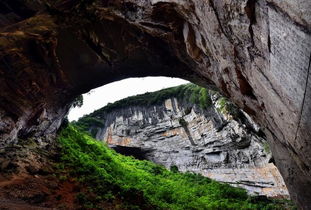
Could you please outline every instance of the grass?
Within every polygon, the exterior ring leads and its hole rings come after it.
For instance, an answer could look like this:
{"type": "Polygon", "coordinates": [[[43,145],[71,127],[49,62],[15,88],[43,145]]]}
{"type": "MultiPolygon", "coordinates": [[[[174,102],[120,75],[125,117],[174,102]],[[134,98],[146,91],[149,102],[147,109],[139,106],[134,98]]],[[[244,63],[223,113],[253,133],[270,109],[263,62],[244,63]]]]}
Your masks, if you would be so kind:
{"type": "Polygon", "coordinates": [[[121,209],[194,209],[202,210],[205,209],[284,209],[283,204],[278,204],[268,200],[260,201],[257,199],[248,196],[245,190],[229,186],[195,174],[187,173],[180,173],[176,170],[170,171],[161,166],[152,163],[148,161],[142,161],[129,157],[118,154],[101,142],[95,140],[86,134],[79,131],[70,124],[68,127],[62,130],[57,140],[61,146],[61,156],[60,161],[57,166],[59,176],[63,176],[64,180],[64,174],[70,174],[70,177],[76,177],[76,181],[86,186],[88,193],[82,192],[76,196],[76,200],[87,208],[99,208],[101,202],[109,202],[113,203],[117,200],[121,201],[121,209]]]}

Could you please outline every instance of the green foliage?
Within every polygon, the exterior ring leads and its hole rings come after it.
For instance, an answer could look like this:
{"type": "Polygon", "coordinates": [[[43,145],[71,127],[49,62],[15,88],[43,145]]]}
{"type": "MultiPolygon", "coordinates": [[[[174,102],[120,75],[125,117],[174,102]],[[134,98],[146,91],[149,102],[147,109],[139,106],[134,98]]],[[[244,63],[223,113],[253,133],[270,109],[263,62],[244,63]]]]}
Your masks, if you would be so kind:
{"type": "Polygon", "coordinates": [[[76,98],[75,99],[72,104],[72,107],[81,107],[83,104],[83,95],[80,95],[76,98]]]}
{"type": "Polygon", "coordinates": [[[160,166],[147,161],[143,161],[137,160],[131,157],[123,156],[110,149],[101,142],[95,140],[86,134],[80,132],[72,126],[62,130],[58,139],[62,149],[61,156],[61,161],[57,167],[60,174],[68,173],[78,181],[92,191],[93,198],[85,194],[78,194],[76,198],[77,202],[85,204],[85,208],[93,208],[99,202],[103,200],[112,202],[117,197],[122,200],[122,209],[203,209],[277,209],[279,204],[274,204],[269,201],[254,201],[246,194],[245,190],[216,182],[197,174],[172,172],[160,166]]]}
{"type": "Polygon", "coordinates": [[[199,93],[199,103],[201,108],[204,109],[205,109],[212,105],[212,102],[210,97],[208,93],[208,90],[205,88],[200,88],[199,93]]]}
{"type": "Polygon", "coordinates": [[[110,103],[104,107],[100,109],[95,111],[89,115],[91,117],[102,118],[105,114],[110,112],[113,110],[124,108],[130,106],[147,106],[159,104],[163,103],[166,99],[174,97],[180,99],[184,99],[189,102],[200,105],[202,108],[206,108],[211,105],[211,100],[207,89],[201,87],[194,84],[189,83],[189,84],[182,85],[165,89],[160,90],[155,92],[147,93],[126,98],[113,103],[110,103]]]}
{"type": "Polygon", "coordinates": [[[222,97],[219,99],[218,100],[218,104],[219,106],[218,111],[223,113],[226,112],[226,106],[227,102],[226,98],[222,97]]]}
{"type": "MultiPolygon", "coordinates": [[[[213,104],[212,103],[209,93],[209,91],[205,88],[190,83],[188,84],[182,85],[170,88],[164,89],[154,92],[133,96],[123,99],[113,103],[110,103],[104,107],[95,111],[89,115],[85,115],[76,122],[72,123],[76,126],[82,131],[90,132],[90,127],[103,127],[102,121],[103,122],[106,114],[114,110],[125,108],[131,106],[145,106],[158,105],[163,103],[166,99],[175,97],[186,102],[199,105],[202,109],[206,109],[213,104]]],[[[94,137],[95,130],[93,130],[92,136],[94,137]]],[[[191,109],[188,110],[190,113],[191,109]]]]}
{"type": "Polygon", "coordinates": [[[217,111],[224,114],[231,114],[233,116],[237,116],[239,112],[237,107],[231,102],[226,98],[224,97],[220,97],[217,102],[218,106],[217,111]]]}
{"type": "Polygon", "coordinates": [[[172,165],[170,168],[170,172],[171,171],[175,173],[179,172],[179,170],[177,166],[176,165],[172,165]]]}
{"type": "Polygon", "coordinates": [[[263,143],[264,149],[264,151],[269,154],[270,153],[271,153],[270,147],[268,143],[269,142],[265,142],[263,143]]]}
{"type": "MultiPolygon", "coordinates": [[[[85,117],[79,119],[79,121],[75,122],[72,123],[82,131],[88,132],[90,128],[94,127],[103,127],[104,125],[102,121],[104,121],[99,119],[98,119],[94,117],[89,116],[85,116],[85,117]]],[[[96,135],[97,129],[92,128],[94,129],[91,130],[91,135],[94,137],[96,135]]]]}

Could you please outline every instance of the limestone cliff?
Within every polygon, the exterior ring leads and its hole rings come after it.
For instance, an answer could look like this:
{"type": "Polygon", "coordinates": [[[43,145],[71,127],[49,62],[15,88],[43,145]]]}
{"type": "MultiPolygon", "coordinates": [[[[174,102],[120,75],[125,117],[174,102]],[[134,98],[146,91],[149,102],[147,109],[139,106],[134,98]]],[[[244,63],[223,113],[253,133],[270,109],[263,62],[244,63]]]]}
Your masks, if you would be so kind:
{"type": "Polygon", "coordinates": [[[311,86],[310,79],[311,31],[310,0],[174,0],[0,0],[0,147],[6,147],[12,143],[33,137],[47,144],[54,141],[55,134],[75,97],[94,88],[111,82],[130,77],[155,76],[172,76],[182,78],[207,87],[217,88],[254,119],[260,125],[267,138],[277,166],[283,176],[292,198],[302,209],[311,209],[311,146],[310,142],[311,130],[311,86]]]}
{"type": "MultiPolygon", "coordinates": [[[[86,129],[98,139],[107,142],[110,147],[123,154],[132,155],[140,159],[146,159],[162,165],[169,169],[174,168],[182,172],[189,171],[201,174],[217,180],[247,189],[250,194],[258,194],[273,197],[288,197],[288,192],[283,180],[276,167],[271,161],[272,157],[265,139],[258,135],[258,127],[251,120],[246,118],[247,114],[239,113],[242,118],[234,117],[225,108],[227,101],[218,94],[214,93],[209,97],[213,99],[207,108],[203,108],[199,105],[189,102],[188,98],[178,96],[163,100],[154,105],[142,104],[117,107],[99,115],[99,110],[91,115],[98,123],[90,123],[86,129]]],[[[150,93],[151,97],[157,97],[161,91],[150,93]]],[[[127,102],[131,105],[131,97],[127,102]]]]}

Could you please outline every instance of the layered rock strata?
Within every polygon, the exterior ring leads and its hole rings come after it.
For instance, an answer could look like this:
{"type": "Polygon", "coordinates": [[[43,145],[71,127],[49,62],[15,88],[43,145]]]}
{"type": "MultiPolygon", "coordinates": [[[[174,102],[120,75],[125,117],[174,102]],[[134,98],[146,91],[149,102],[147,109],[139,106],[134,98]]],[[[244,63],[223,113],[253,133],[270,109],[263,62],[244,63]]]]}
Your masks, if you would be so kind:
{"type": "Polygon", "coordinates": [[[139,159],[146,159],[162,165],[169,169],[175,168],[183,172],[189,171],[202,174],[218,181],[224,182],[244,188],[251,194],[265,195],[271,197],[283,197],[288,198],[288,192],[283,180],[277,169],[273,163],[269,163],[272,159],[266,140],[258,136],[253,128],[247,127],[250,125],[255,125],[248,121],[244,124],[233,119],[231,115],[227,114],[223,114],[212,106],[205,110],[196,105],[192,105],[188,103],[181,102],[175,98],[164,100],[161,105],[147,106],[130,106],[125,108],[113,110],[102,117],[97,119],[103,122],[103,127],[91,126],[88,130],[99,140],[107,142],[110,147],[122,154],[131,155],[139,159]]]}

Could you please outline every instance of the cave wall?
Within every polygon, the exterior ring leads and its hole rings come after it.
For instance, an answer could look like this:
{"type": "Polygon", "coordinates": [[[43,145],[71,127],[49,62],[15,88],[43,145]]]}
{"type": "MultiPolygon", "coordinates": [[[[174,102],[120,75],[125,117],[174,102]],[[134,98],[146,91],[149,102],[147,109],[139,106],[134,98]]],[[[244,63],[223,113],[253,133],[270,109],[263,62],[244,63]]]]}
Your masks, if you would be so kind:
{"type": "Polygon", "coordinates": [[[292,198],[304,209],[311,209],[311,155],[310,151],[311,121],[311,85],[309,81],[311,45],[311,3],[307,0],[241,0],[237,1],[225,0],[189,0],[185,1],[167,0],[150,0],[146,1],[132,0],[90,1],[68,0],[57,1],[47,0],[3,0],[0,4],[0,127],[1,148],[22,138],[35,137],[43,141],[53,136],[67,112],[71,102],[76,96],[98,86],[128,77],[145,76],[173,76],[183,78],[204,86],[217,87],[240,107],[254,118],[263,128],[269,140],[276,163],[286,183],[292,198]]]}

